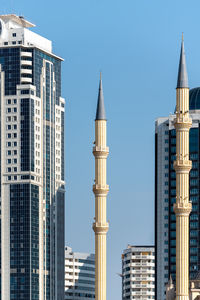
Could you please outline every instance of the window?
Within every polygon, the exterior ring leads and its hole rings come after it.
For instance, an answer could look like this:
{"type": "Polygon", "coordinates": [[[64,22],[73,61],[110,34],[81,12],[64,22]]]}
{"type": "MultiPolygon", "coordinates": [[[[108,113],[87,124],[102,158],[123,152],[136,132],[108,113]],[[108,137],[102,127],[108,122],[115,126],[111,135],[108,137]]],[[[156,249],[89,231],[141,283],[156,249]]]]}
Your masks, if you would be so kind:
{"type": "Polygon", "coordinates": [[[17,138],[17,133],[14,133],[13,136],[15,138],[17,138]]]}
{"type": "Polygon", "coordinates": [[[26,90],[21,90],[21,94],[29,94],[29,90],[28,89],[26,90]]]}
{"type": "Polygon", "coordinates": [[[7,130],[11,130],[11,125],[8,125],[7,128],[7,130]]]}
{"type": "Polygon", "coordinates": [[[198,194],[198,190],[196,189],[191,189],[190,192],[190,194],[198,194]]]}
{"type": "Polygon", "coordinates": [[[190,220],[198,220],[198,215],[195,214],[191,214],[190,216],[190,220]]]}
{"type": "Polygon", "coordinates": [[[7,134],[7,138],[11,138],[11,134],[9,134],[11,133],[7,134]]]}
{"type": "Polygon", "coordinates": [[[176,232],[175,231],[171,231],[170,233],[170,237],[175,238],[176,238],[176,232]]]}
{"type": "Polygon", "coordinates": [[[14,116],[13,119],[13,121],[17,121],[17,116],[14,116]]]}
{"type": "Polygon", "coordinates": [[[16,41],[13,41],[12,44],[15,45],[16,45],[16,41]]]}
{"type": "Polygon", "coordinates": [[[193,237],[197,237],[198,235],[198,231],[190,231],[190,236],[193,237]]]}
{"type": "Polygon", "coordinates": [[[14,150],[13,153],[15,155],[17,155],[17,150],[14,150]]]}
{"type": "Polygon", "coordinates": [[[8,142],[7,145],[7,147],[11,147],[11,142],[8,142]]]}
{"type": "Polygon", "coordinates": [[[17,172],[17,167],[14,167],[13,170],[15,172],[17,172]]]}
{"type": "Polygon", "coordinates": [[[13,112],[17,112],[17,107],[14,107],[13,110],[13,112]]]}
{"type": "Polygon", "coordinates": [[[7,164],[11,164],[11,159],[8,159],[7,162],[7,164]]]}
{"type": "Polygon", "coordinates": [[[191,179],[190,181],[190,185],[193,186],[198,185],[198,180],[196,179],[191,179]]]}
{"type": "Polygon", "coordinates": [[[13,145],[15,148],[17,146],[17,142],[14,142],[13,145]]]}
{"type": "Polygon", "coordinates": [[[16,164],[17,163],[17,159],[13,159],[13,163],[16,164]]]}
{"type": "Polygon", "coordinates": [[[11,112],[11,108],[7,108],[7,113],[10,113],[11,112]]]}
{"type": "Polygon", "coordinates": [[[13,33],[12,36],[15,37],[16,37],[16,33],[13,33]]]}
{"type": "Polygon", "coordinates": [[[7,104],[10,105],[11,103],[11,99],[7,99],[7,104]]]}
{"type": "Polygon", "coordinates": [[[11,167],[7,168],[7,172],[11,172],[11,168],[9,168],[11,167]]]}
{"type": "Polygon", "coordinates": [[[190,227],[193,228],[197,228],[198,226],[198,222],[190,222],[190,227]]]}
{"type": "Polygon", "coordinates": [[[17,99],[13,99],[13,104],[17,104],[17,99]]]}
{"type": "Polygon", "coordinates": [[[190,262],[196,262],[197,260],[197,256],[190,256],[190,262]]]}
{"type": "Polygon", "coordinates": [[[17,176],[15,174],[14,179],[15,180],[17,180],[17,176]]]}
{"type": "Polygon", "coordinates": [[[8,180],[10,181],[11,180],[11,176],[8,176],[8,180]]]}
{"type": "Polygon", "coordinates": [[[15,124],[13,127],[13,129],[17,130],[15,129],[17,129],[17,125],[15,124]]]}
{"type": "Polygon", "coordinates": [[[7,155],[11,155],[11,150],[8,150],[7,153],[7,155]]]}
{"type": "Polygon", "coordinates": [[[196,248],[190,248],[190,253],[193,254],[197,254],[197,250],[199,250],[195,247],[196,248]]]}
{"type": "Polygon", "coordinates": [[[7,117],[7,121],[10,122],[11,121],[11,117],[7,117]]]}

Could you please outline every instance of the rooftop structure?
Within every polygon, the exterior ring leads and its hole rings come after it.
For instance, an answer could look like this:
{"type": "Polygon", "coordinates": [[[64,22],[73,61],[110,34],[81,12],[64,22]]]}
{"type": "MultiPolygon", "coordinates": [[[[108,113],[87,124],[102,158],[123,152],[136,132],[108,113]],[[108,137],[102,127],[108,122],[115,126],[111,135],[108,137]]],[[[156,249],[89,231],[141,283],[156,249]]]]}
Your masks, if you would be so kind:
{"type": "Polygon", "coordinates": [[[53,55],[52,50],[52,42],[49,40],[30,30],[29,28],[32,28],[36,26],[22,17],[12,14],[8,14],[10,15],[0,15],[0,47],[10,47],[15,46],[36,47],[51,55],[55,56],[57,55],[53,55]]]}

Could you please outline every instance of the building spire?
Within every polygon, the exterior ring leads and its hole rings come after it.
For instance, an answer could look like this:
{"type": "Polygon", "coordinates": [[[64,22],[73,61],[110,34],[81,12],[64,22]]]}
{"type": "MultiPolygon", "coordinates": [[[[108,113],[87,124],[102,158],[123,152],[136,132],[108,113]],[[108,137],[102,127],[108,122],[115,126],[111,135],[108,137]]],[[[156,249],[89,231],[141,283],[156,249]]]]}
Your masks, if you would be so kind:
{"type": "Polygon", "coordinates": [[[188,88],[188,78],[186,65],[185,52],[184,47],[183,32],[182,35],[182,40],[181,49],[179,65],[178,76],[177,84],[177,88],[188,88]]]}
{"type": "Polygon", "coordinates": [[[103,91],[102,82],[102,76],[100,71],[100,76],[99,89],[98,100],[96,114],[96,120],[106,120],[106,116],[105,112],[104,101],[103,91]]]}

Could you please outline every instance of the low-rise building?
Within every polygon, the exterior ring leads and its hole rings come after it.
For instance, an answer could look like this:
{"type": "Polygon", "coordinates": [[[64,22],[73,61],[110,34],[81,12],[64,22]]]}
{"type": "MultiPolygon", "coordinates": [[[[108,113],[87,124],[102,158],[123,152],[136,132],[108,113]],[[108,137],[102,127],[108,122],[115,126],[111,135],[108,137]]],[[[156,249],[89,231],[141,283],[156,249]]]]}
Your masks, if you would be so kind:
{"type": "Polygon", "coordinates": [[[153,246],[132,246],[128,245],[127,249],[124,250],[122,256],[122,300],[128,299],[133,300],[131,299],[144,300],[155,299],[155,251],[153,246]]]}
{"type": "Polygon", "coordinates": [[[66,246],[65,249],[65,299],[70,300],[80,300],[94,299],[95,297],[95,255],[93,254],[73,252],[71,247],[66,246]]]}

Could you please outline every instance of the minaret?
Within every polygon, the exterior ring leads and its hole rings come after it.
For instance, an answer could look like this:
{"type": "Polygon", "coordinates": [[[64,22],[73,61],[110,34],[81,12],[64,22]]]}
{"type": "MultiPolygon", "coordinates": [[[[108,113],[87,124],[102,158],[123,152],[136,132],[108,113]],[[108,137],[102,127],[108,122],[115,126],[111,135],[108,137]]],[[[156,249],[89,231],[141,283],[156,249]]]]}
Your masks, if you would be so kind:
{"type": "Polygon", "coordinates": [[[109,227],[108,223],[106,219],[106,199],[109,187],[106,183],[106,160],[110,149],[106,146],[107,124],[104,105],[103,91],[102,86],[102,80],[100,76],[99,91],[97,107],[95,123],[95,145],[93,149],[93,153],[95,157],[95,183],[93,186],[93,191],[95,195],[95,221],[93,224],[93,229],[95,233],[95,300],[106,300],[106,235],[109,227]]]}
{"type": "Polygon", "coordinates": [[[176,95],[176,117],[174,123],[176,131],[176,161],[174,162],[174,166],[176,173],[176,202],[174,205],[174,211],[176,215],[176,300],[189,300],[189,217],[192,207],[191,203],[189,200],[189,173],[193,164],[189,159],[189,132],[192,122],[189,116],[189,91],[185,57],[183,37],[182,39],[181,52],[180,57],[176,95]]]}

